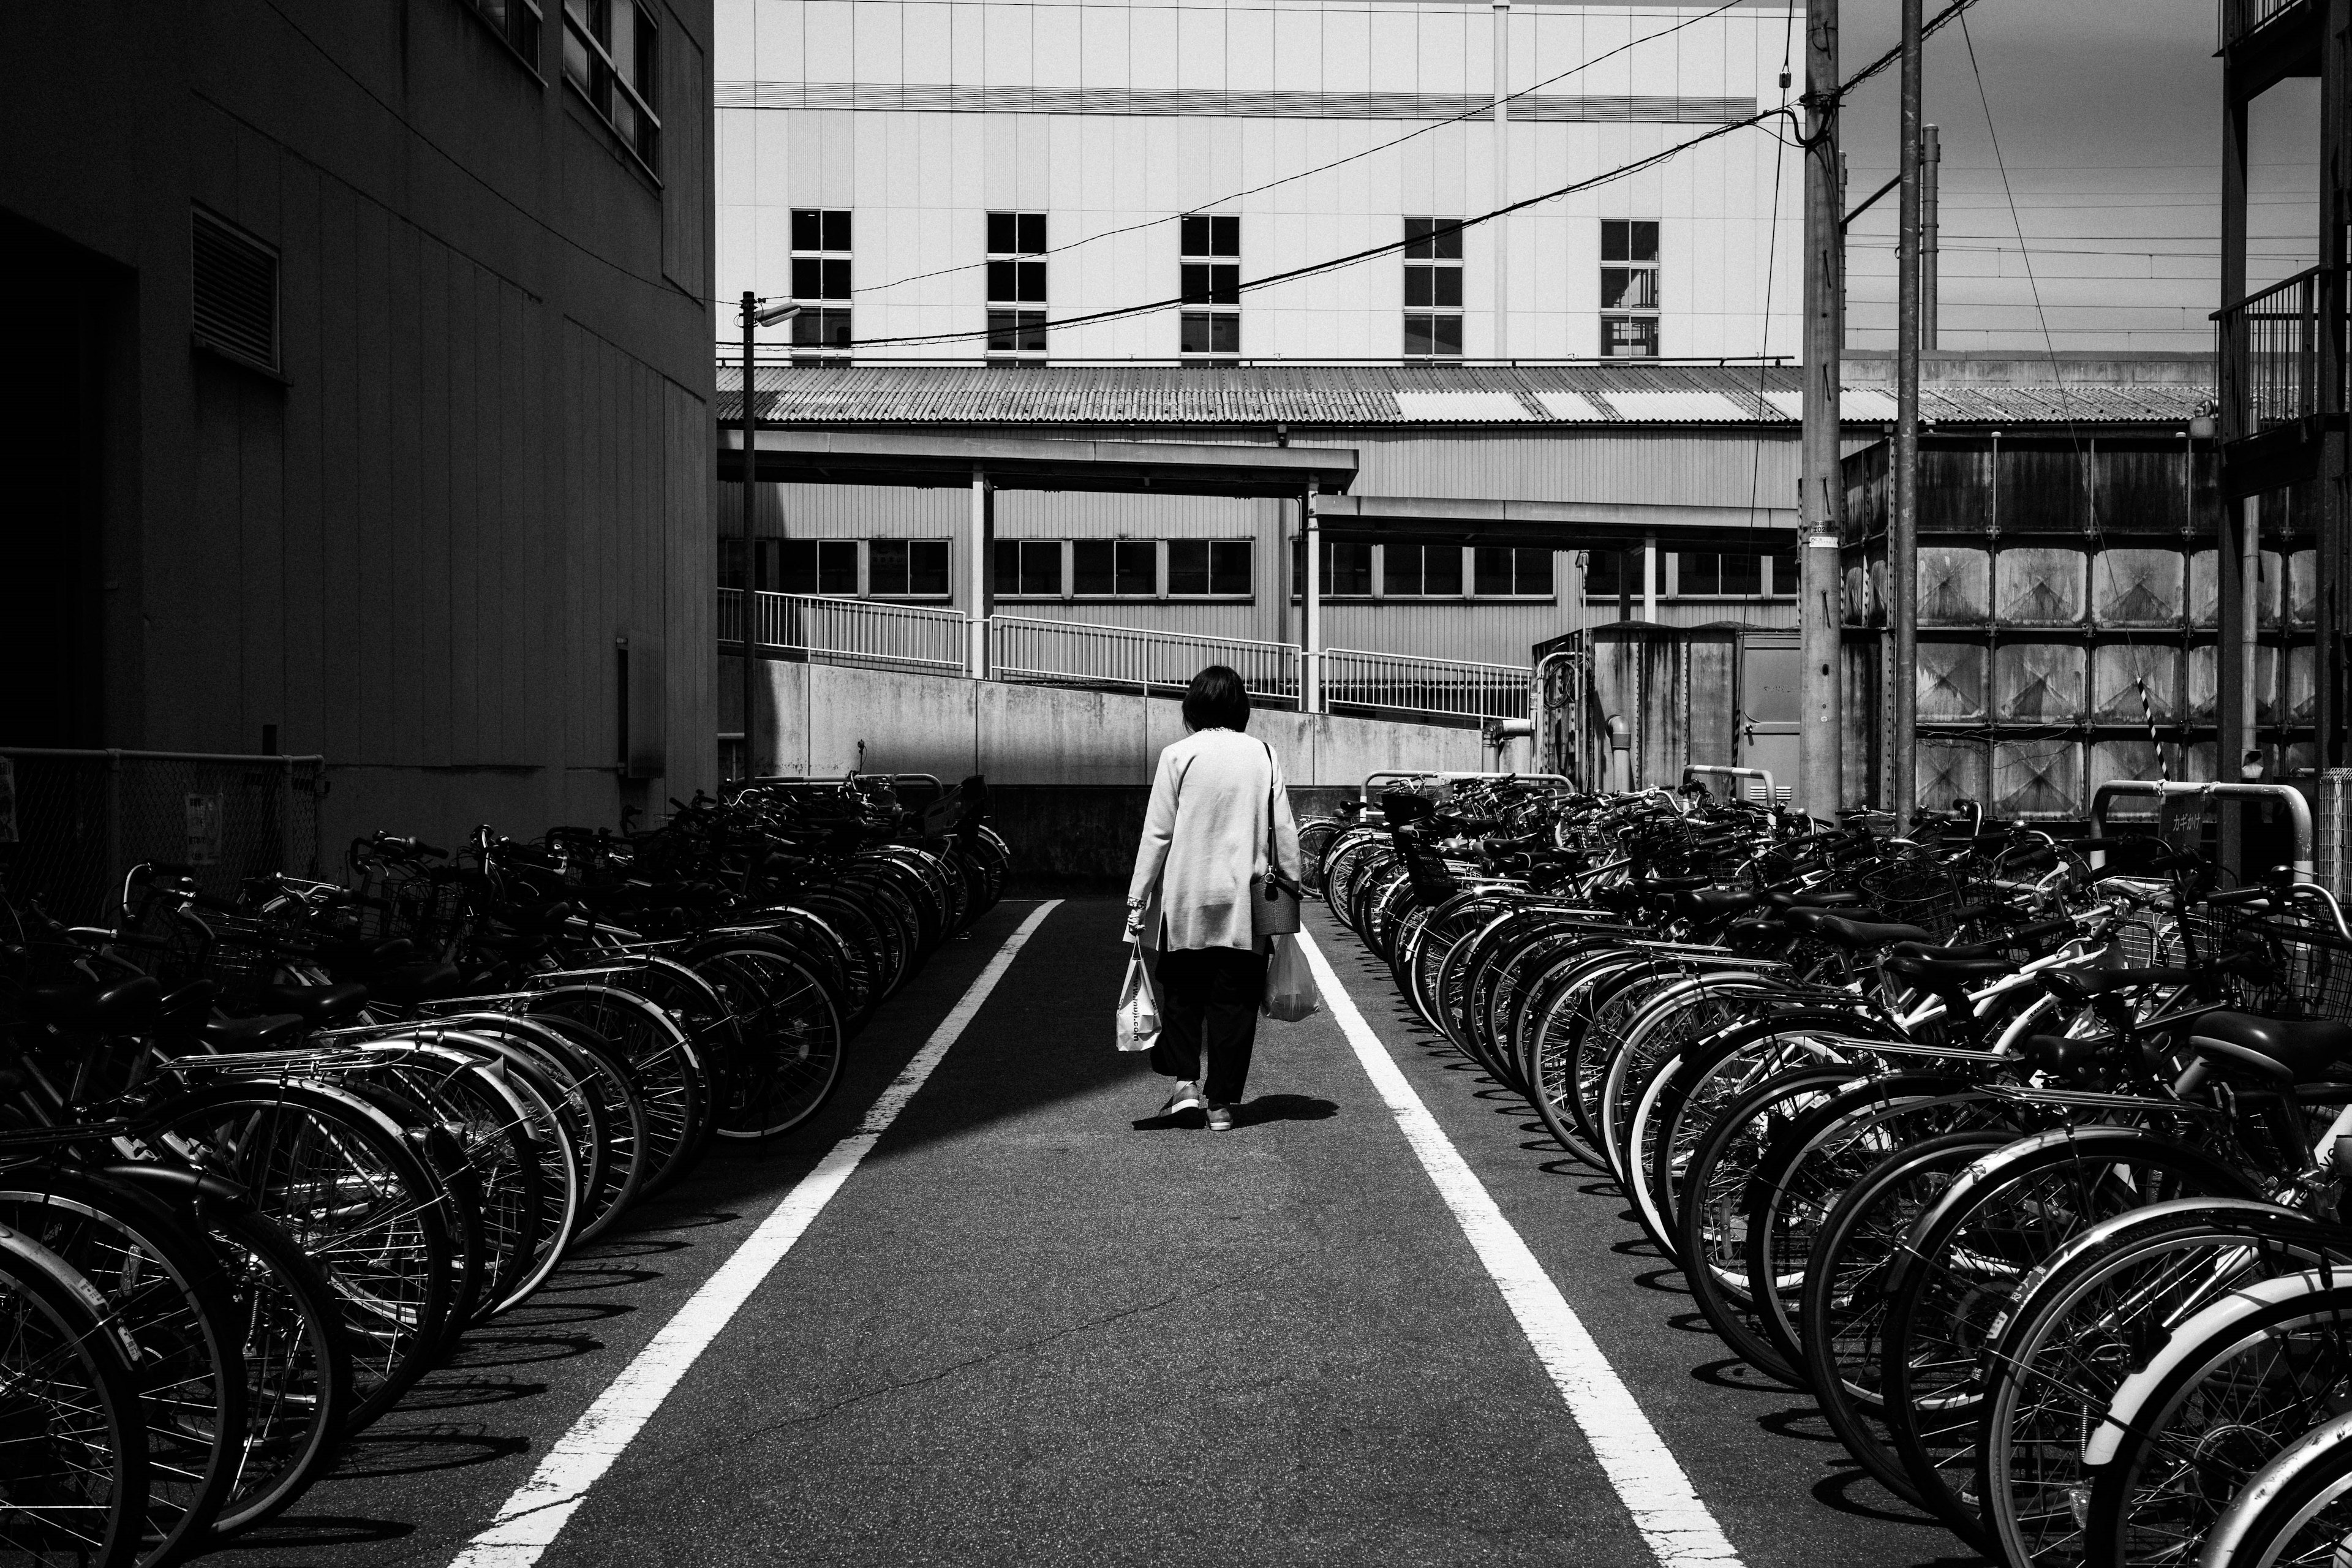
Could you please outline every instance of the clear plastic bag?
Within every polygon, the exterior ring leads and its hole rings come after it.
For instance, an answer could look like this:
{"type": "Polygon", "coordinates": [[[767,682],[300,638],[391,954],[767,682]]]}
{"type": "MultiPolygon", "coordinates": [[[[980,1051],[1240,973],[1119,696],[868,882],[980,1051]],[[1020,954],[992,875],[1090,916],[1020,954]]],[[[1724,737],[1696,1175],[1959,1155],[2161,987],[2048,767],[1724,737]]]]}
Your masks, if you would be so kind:
{"type": "Polygon", "coordinates": [[[1261,1010],[1264,1016],[1276,1021],[1294,1022],[1304,1020],[1320,1011],[1320,996],[1302,945],[1295,936],[1273,935],[1261,1010]]]}

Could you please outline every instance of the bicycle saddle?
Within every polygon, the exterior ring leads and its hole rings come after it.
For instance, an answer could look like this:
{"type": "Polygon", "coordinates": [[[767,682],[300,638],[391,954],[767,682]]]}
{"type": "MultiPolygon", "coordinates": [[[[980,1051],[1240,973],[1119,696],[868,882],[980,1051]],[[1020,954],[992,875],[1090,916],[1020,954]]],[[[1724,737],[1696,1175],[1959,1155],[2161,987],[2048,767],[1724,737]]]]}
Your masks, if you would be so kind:
{"type": "Polygon", "coordinates": [[[354,1015],[366,1005],[369,995],[368,986],[355,982],[320,986],[270,985],[262,987],[259,995],[263,1003],[314,1026],[354,1015]]]}
{"type": "Polygon", "coordinates": [[[1761,902],[1762,896],[1751,890],[1707,888],[1690,891],[1680,896],[1679,901],[1686,914],[1704,920],[1719,920],[1751,910],[1761,902]]]}
{"type": "Polygon", "coordinates": [[[101,988],[86,985],[37,986],[26,993],[27,1012],[40,1020],[66,1027],[98,1033],[131,1033],[151,1027],[161,1016],[163,994],[159,982],[142,974],[101,988]]]}
{"type": "Polygon", "coordinates": [[[2070,1076],[2094,1062],[2111,1042],[2105,1039],[2084,1039],[2044,1034],[2027,1036],[2021,1043],[2020,1054],[2031,1068],[2055,1076],[2070,1076]]]}
{"type": "Polygon", "coordinates": [[[2204,1057],[2251,1068],[2265,1076],[2292,1082],[2309,1082],[2324,1078],[2326,1069],[2352,1053],[2352,1025],[2333,1020],[2288,1021],[2225,1011],[2203,1015],[2193,1023],[2189,1047],[2204,1057]]]}
{"type": "Polygon", "coordinates": [[[1798,908],[1787,911],[1788,923],[1838,946],[1853,950],[1885,948],[1898,942],[1933,943],[1933,934],[1919,926],[1906,923],[1866,921],[1829,913],[1816,909],[1798,908]]]}
{"type": "Polygon", "coordinates": [[[1784,912],[1798,909],[1853,909],[1864,903],[1864,897],[1860,892],[1850,889],[1833,889],[1816,892],[1795,892],[1771,891],[1763,895],[1764,901],[1776,910],[1784,912]]]}
{"type": "Polygon", "coordinates": [[[266,1015],[242,1018],[211,1020],[203,1026],[202,1037],[205,1044],[219,1051],[235,1052],[266,1049],[292,1043],[303,1031],[306,1020],[296,1015],[266,1015]]]}
{"type": "Polygon", "coordinates": [[[1888,957],[1885,965],[1887,972],[1912,982],[1925,989],[1947,992],[2014,973],[2018,963],[2001,957],[1970,957],[1931,955],[1921,952],[1906,955],[1888,957]]]}
{"type": "Polygon", "coordinates": [[[2043,987],[2061,1001],[2076,1004],[2120,990],[2154,985],[2176,985],[2188,984],[2199,978],[2199,971],[2179,967],[2112,968],[2047,972],[2040,977],[2043,987]]]}

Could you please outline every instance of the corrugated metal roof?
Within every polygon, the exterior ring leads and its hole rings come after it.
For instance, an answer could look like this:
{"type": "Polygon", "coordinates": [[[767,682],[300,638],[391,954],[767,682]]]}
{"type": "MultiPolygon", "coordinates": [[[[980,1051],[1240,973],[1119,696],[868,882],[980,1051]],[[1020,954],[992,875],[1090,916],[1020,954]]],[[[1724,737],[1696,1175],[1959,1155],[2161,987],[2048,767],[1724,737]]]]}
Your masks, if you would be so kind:
{"type": "MultiPolygon", "coordinates": [[[[1670,425],[1793,422],[1801,398],[1798,368],[1618,362],[1557,365],[1023,366],[999,368],[953,365],[761,366],[757,374],[762,419],[814,424],[1115,426],[1384,426],[1501,423],[1670,425]]],[[[1931,423],[2016,426],[2074,423],[2178,424],[2214,397],[2210,382],[2105,383],[2053,379],[2047,383],[1942,381],[1922,386],[1921,416],[1931,423]]],[[[1893,419],[1894,401],[1885,380],[1849,384],[1842,402],[1846,419],[1872,423],[1893,419]]],[[[722,420],[740,418],[732,365],[720,371],[718,414],[722,420]]]]}

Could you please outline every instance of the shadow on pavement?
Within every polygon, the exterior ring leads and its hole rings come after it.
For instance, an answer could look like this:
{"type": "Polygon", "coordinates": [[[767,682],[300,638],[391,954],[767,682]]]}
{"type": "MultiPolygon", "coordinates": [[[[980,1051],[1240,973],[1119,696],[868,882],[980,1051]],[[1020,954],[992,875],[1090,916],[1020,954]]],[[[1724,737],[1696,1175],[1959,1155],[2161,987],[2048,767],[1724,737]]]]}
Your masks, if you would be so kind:
{"type": "MultiPolygon", "coordinates": [[[[1234,1130],[1279,1121],[1329,1120],[1339,1112],[1338,1103],[1328,1100],[1295,1094],[1272,1094],[1234,1107],[1234,1130]]],[[[1130,1123],[1136,1131],[1146,1131],[1205,1130],[1205,1116],[1202,1110],[1184,1110],[1170,1116],[1154,1116],[1136,1120],[1130,1123]]]]}

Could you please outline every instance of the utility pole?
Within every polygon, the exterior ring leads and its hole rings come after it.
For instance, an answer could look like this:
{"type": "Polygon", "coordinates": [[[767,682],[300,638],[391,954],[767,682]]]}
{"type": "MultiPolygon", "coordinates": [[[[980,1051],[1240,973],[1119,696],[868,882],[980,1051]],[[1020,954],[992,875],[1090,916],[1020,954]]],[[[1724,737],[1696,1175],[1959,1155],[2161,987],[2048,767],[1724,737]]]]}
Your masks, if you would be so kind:
{"type": "Polygon", "coordinates": [[[1816,0],[1806,7],[1807,37],[1804,103],[1807,107],[1800,525],[1801,710],[1798,806],[1811,816],[1832,819],[1842,804],[1841,599],[1842,572],[1840,554],[1842,342],[1843,276],[1840,196],[1842,170],[1838,143],[1838,0],[1816,0]]]}
{"type": "Polygon", "coordinates": [[[741,644],[741,712],[742,740],[740,784],[747,786],[756,775],[755,724],[756,616],[754,552],[756,479],[754,394],[754,329],[760,310],[755,293],[746,289],[741,300],[742,361],[741,365],[742,483],[741,553],[739,599],[741,644]]]}
{"type": "Polygon", "coordinates": [[[1916,574],[1918,381],[1921,338],[1921,80],[1922,0],[1902,0],[1898,290],[1897,410],[1894,453],[1893,507],[1888,541],[1888,581],[1894,654],[1889,677],[1893,689],[1884,708],[1889,719],[1888,748],[1891,802],[1897,835],[1908,833],[1916,804],[1916,574]]]}
{"type": "Polygon", "coordinates": [[[1939,272],[1940,141],[1938,126],[1927,124],[1921,127],[1921,286],[1922,306],[1921,347],[1927,353],[1939,350],[1939,272]]]}

